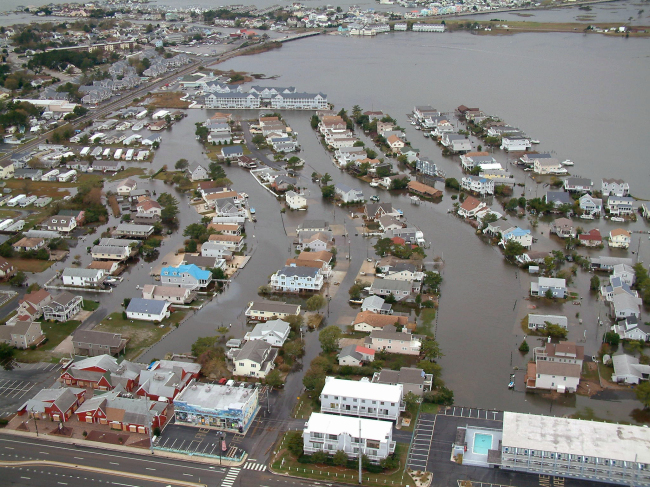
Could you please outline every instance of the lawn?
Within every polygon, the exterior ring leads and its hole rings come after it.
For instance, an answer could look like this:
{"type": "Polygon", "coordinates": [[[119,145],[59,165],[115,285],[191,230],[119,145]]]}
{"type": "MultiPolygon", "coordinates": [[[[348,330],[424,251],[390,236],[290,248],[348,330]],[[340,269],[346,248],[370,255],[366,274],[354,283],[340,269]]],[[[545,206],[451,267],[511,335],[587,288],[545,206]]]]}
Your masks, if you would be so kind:
{"type": "Polygon", "coordinates": [[[54,199],[59,199],[71,193],[67,189],[77,185],[75,182],[69,182],[61,183],[57,181],[36,181],[27,180],[11,179],[6,181],[6,188],[12,189],[14,192],[34,194],[41,196],[48,196],[54,199]]]}
{"type": "Polygon", "coordinates": [[[166,333],[170,331],[170,326],[179,322],[186,314],[186,312],[177,312],[173,313],[170,319],[164,321],[162,327],[151,322],[136,320],[123,319],[121,312],[114,312],[107,318],[94,328],[94,330],[115,333],[121,333],[123,337],[129,339],[126,349],[126,359],[131,360],[137,358],[144,349],[158,342],[166,333]]]}
{"type": "Polygon", "coordinates": [[[434,336],[433,324],[435,319],[436,314],[436,310],[433,308],[425,308],[420,312],[420,317],[421,323],[416,329],[416,334],[422,334],[430,336],[434,336]]]}
{"type": "MultiPolygon", "coordinates": [[[[326,480],[331,482],[358,484],[358,470],[344,467],[319,464],[306,464],[300,463],[286,450],[282,449],[273,459],[272,466],[273,471],[288,474],[292,476],[317,480],[326,480]]],[[[378,486],[400,486],[412,483],[410,477],[405,476],[404,472],[408,451],[407,445],[398,445],[396,453],[399,457],[400,465],[397,470],[377,474],[363,471],[363,485],[378,486]]]]}
{"type": "Polygon", "coordinates": [[[55,261],[32,259],[24,259],[17,257],[6,258],[7,262],[8,261],[15,267],[17,271],[29,272],[34,273],[40,273],[44,271],[50,267],[55,261]]]}
{"type": "Polygon", "coordinates": [[[141,179],[148,179],[147,172],[144,168],[138,167],[130,167],[122,171],[118,172],[113,175],[106,178],[108,181],[112,181],[121,180],[130,177],[140,176],[141,179]]]}
{"type": "Polygon", "coordinates": [[[292,418],[301,419],[308,419],[314,410],[314,402],[309,396],[306,392],[300,396],[300,400],[298,402],[294,407],[291,416],[292,418]]]}
{"type": "Polygon", "coordinates": [[[186,94],[182,92],[166,92],[162,93],[158,93],[152,94],[149,98],[150,103],[146,107],[152,109],[155,108],[180,108],[185,109],[189,107],[190,102],[179,100],[186,94]]]}
{"type": "Polygon", "coordinates": [[[420,412],[422,413],[437,414],[439,409],[439,405],[431,403],[426,403],[424,401],[421,405],[420,412]]]}
{"type": "Polygon", "coordinates": [[[48,339],[46,343],[35,350],[16,350],[16,360],[23,362],[56,362],[62,357],[68,355],[64,353],[59,354],[52,352],[61,342],[74,332],[82,322],[75,320],[61,323],[57,322],[41,322],[41,329],[48,339]]]}
{"type": "Polygon", "coordinates": [[[83,303],[82,309],[86,311],[94,311],[99,308],[100,303],[96,301],[88,300],[84,300],[83,303]]]}

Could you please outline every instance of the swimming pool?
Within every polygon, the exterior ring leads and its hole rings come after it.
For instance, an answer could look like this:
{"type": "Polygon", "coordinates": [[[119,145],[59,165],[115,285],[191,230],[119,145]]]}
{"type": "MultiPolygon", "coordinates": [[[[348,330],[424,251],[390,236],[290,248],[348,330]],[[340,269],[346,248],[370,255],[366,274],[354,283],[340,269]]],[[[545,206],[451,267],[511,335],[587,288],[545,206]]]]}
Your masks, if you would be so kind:
{"type": "Polygon", "coordinates": [[[493,439],[492,435],[489,434],[475,433],[474,438],[473,445],[472,449],[474,454],[487,455],[490,448],[491,448],[493,439]]]}

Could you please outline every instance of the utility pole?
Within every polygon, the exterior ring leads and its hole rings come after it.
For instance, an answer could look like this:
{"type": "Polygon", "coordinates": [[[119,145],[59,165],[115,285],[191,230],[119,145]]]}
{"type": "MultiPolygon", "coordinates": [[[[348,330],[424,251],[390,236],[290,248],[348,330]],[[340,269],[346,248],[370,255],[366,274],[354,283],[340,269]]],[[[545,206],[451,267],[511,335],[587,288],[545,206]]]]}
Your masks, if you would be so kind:
{"type": "MultiPolygon", "coordinates": [[[[358,466],[358,477],[359,475],[358,482],[360,486],[362,483],[362,454],[363,456],[361,444],[362,439],[361,430],[361,424],[360,409],[359,410],[359,445],[358,466]]],[[[356,406],[359,408],[361,407],[360,406],[356,406]]]]}
{"type": "Polygon", "coordinates": [[[39,435],[37,425],[37,419],[34,411],[34,407],[32,407],[31,412],[32,410],[32,414],[34,421],[35,429],[37,438],[39,435]]]}

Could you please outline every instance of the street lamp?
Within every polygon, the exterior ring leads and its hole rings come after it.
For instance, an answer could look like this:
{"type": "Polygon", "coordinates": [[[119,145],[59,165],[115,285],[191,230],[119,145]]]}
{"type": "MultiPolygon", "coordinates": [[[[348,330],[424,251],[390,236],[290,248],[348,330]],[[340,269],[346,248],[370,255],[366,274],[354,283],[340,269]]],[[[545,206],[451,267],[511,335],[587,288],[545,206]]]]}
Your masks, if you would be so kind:
{"type": "Polygon", "coordinates": [[[219,431],[219,441],[218,445],[219,453],[220,467],[222,464],[222,456],[223,452],[222,443],[223,432],[219,431]]]}

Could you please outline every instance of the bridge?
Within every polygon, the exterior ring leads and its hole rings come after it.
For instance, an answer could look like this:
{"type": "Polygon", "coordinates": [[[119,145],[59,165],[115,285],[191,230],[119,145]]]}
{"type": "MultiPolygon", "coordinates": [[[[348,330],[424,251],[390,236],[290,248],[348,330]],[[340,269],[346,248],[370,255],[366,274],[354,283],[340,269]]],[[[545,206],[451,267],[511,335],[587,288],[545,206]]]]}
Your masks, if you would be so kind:
{"type": "Polygon", "coordinates": [[[304,38],[309,37],[320,35],[322,33],[319,31],[310,31],[312,32],[307,32],[295,35],[290,37],[286,37],[282,39],[275,39],[272,41],[277,42],[284,43],[304,38]]]}

